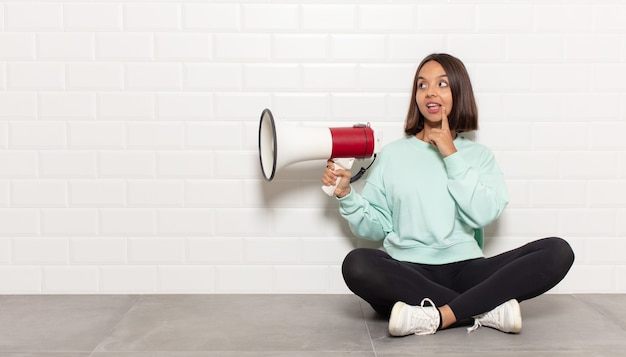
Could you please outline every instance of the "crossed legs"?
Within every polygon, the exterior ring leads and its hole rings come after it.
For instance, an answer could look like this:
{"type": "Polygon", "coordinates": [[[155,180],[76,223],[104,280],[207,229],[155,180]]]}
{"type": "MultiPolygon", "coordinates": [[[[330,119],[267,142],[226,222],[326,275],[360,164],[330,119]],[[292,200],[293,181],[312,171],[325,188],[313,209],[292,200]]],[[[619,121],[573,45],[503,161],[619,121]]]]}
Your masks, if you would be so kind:
{"type": "Polygon", "coordinates": [[[564,278],[574,261],[574,254],[568,243],[560,238],[552,237],[534,241],[518,248],[489,258],[482,258],[441,265],[429,265],[397,261],[381,250],[364,248],[355,249],[346,256],[342,268],[344,279],[348,287],[356,294],[369,303],[378,312],[388,317],[394,304],[398,301],[403,301],[410,305],[419,305],[424,298],[430,298],[438,307],[442,320],[441,328],[446,328],[457,322],[486,312],[511,299],[522,301],[541,295],[553,287],[564,278]]]}

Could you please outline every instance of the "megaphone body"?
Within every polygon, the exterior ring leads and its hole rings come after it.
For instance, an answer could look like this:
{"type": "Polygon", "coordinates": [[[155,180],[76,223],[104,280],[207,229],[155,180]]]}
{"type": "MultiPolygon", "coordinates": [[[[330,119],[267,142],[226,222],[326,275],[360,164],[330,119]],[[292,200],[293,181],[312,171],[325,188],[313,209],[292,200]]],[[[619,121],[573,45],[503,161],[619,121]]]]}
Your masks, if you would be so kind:
{"type": "MultiPolygon", "coordinates": [[[[313,127],[281,123],[277,122],[269,109],[264,109],[261,115],[259,126],[259,155],[262,172],[266,180],[271,181],[275,176],[276,172],[287,166],[298,162],[323,159],[334,159],[336,166],[346,169],[350,169],[355,158],[362,159],[372,157],[380,148],[381,137],[369,125],[359,124],[349,127],[328,128],[324,127],[313,127]]],[[[336,186],[322,186],[327,194],[332,195],[336,186]]]]}

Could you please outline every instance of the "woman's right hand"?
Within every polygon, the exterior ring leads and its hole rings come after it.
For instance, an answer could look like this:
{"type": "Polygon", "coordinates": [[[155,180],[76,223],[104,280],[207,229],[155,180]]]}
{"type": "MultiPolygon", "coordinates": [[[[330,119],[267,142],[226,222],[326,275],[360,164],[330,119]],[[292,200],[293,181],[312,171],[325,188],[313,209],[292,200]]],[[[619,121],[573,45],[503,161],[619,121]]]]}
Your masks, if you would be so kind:
{"type": "Polygon", "coordinates": [[[337,184],[334,194],[336,197],[340,198],[344,197],[349,194],[351,190],[350,183],[350,179],[352,175],[351,171],[339,168],[335,168],[335,164],[332,160],[328,160],[327,165],[322,177],[322,183],[326,186],[331,186],[337,184]],[[339,179],[338,183],[337,181],[338,177],[339,179]]]}

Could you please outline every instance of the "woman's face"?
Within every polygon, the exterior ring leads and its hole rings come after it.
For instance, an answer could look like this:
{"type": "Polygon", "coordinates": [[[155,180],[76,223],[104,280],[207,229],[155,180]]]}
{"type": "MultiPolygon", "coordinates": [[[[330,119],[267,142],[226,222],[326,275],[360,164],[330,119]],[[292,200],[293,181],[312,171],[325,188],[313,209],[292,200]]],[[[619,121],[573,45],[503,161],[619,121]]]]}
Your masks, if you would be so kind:
{"type": "Polygon", "coordinates": [[[415,99],[417,103],[420,113],[429,121],[439,123],[441,120],[442,113],[444,106],[446,115],[450,114],[453,104],[453,100],[448,78],[446,73],[442,66],[437,61],[430,61],[423,65],[418,74],[417,90],[415,99]]]}

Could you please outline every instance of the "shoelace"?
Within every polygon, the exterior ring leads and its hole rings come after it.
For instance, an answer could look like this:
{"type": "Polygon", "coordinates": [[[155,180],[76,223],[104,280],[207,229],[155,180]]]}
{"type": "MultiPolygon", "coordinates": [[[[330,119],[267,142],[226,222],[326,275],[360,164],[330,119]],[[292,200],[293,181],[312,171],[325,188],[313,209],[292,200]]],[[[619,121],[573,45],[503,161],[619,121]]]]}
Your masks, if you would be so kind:
{"type": "MultiPolygon", "coordinates": [[[[424,319],[421,314],[412,314],[412,319],[417,322],[419,322],[414,325],[420,326],[419,320],[426,320],[428,326],[431,330],[436,331],[439,326],[438,324],[439,318],[439,314],[436,310],[435,304],[432,300],[428,298],[424,298],[419,306],[423,313],[426,317],[428,318],[424,319]],[[432,307],[431,312],[427,311],[430,309],[425,308],[425,303],[427,302],[431,305],[428,307],[432,307]]],[[[419,335],[433,333],[428,331],[423,332],[419,331],[414,334],[419,335]]]]}
{"type": "Polygon", "coordinates": [[[499,321],[500,316],[501,315],[495,311],[497,310],[492,310],[488,312],[477,316],[476,316],[474,321],[474,325],[471,327],[467,328],[467,332],[470,333],[474,331],[483,326],[481,322],[480,323],[480,319],[486,318],[490,318],[495,321],[496,317],[499,321]],[[493,315],[497,315],[498,316],[493,316],[493,315]]]}
{"type": "Polygon", "coordinates": [[[473,326],[467,328],[467,333],[470,333],[476,330],[482,326],[482,325],[478,319],[476,318],[473,326]]]}

